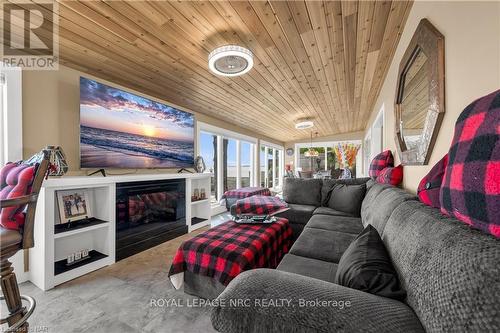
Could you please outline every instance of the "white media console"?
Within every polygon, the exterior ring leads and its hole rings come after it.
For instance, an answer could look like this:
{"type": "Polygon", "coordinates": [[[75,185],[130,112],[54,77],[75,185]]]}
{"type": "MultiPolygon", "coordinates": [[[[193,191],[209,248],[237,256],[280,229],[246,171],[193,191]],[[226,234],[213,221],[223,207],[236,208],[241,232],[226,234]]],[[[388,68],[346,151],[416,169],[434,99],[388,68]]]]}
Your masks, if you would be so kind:
{"type": "Polygon", "coordinates": [[[115,263],[116,199],[116,184],[121,183],[176,179],[185,179],[186,224],[189,232],[201,227],[210,225],[211,219],[211,205],[210,201],[211,185],[210,174],[140,174],[102,177],[96,176],[88,177],[84,176],[52,178],[45,180],[40,192],[36,211],[34,235],[35,239],[35,247],[30,249],[29,262],[29,280],[43,290],[48,290],[57,285],[111,264],[115,263]],[[100,222],[61,232],[55,232],[55,225],[59,223],[59,213],[56,192],[63,190],[79,190],[84,189],[88,191],[92,214],[100,222]],[[67,256],[82,249],[93,249],[91,259],[67,268],[63,266],[67,256]],[[191,197],[195,189],[205,189],[206,199],[192,202],[191,197]]]}

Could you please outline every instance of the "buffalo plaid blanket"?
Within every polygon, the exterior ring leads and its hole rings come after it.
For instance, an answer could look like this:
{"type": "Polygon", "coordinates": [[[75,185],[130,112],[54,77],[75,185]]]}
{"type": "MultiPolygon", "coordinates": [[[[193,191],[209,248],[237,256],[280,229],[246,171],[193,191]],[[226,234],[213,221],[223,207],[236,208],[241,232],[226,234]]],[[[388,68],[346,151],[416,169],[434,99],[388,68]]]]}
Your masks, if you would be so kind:
{"type": "Polygon", "coordinates": [[[283,257],[288,251],[291,244],[292,230],[287,219],[279,218],[277,222],[270,224],[238,224],[232,221],[228,221],[196,236],[182,244],[174,257],[169,273],[169,277],[176,289],[181,288],[183,281],[183,272],[187,270],[193,273],[213,278],[222,284],[227,285],[239,274],[244,271],[257,268],[275,268],[283,257]]]}
{"type": "Polygon", "coordinates": [[[284,211],[289,209],[288,204],[279,198],[274,196],[264,196],[256,195],[254,196],[238,200],[235,205],[235,214],[271,215],[276,214],[284,211]]]}
{"type": "Polygon", "coordinates": [[[229,190],[224,193],[222,197],[223,199],[230,198],[234,198],[239,199],[248,197],[256,195],[269,196],[272,194],[268,188],[258,187],[245,187],[239,189],[229,190]]]}
{"type": "Polygon", "coordinates": [[[227,210],[239,199],[250,197],[256,195],[269,196],[272,194],[268,188],[258,187],[245,187],[239,189],[229,190],[224,193],[221,198],[220,202],[221,206],[226,206],[227,210]]]}

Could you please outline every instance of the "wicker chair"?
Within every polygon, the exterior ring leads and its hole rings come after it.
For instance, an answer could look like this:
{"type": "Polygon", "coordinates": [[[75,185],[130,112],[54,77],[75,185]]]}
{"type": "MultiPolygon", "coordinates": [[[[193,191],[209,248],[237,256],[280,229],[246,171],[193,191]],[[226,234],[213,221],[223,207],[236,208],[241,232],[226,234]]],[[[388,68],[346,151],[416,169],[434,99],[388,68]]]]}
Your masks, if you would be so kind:
{"type": "MultiPolygon", "coordinates": [[[[25,206],[24,213],[20,213],[25,222],[19,230],[7,229],[0,225],[0,264],[1,286],[3,294],[0,298],[0,300],[5,300],[9,313],[8,317],[0,319],[0,325],[8,324],[9,328],[1,332],[28,332],[28,324],[27,320],[33,312],[36,304],[34,299],[28,296],[20,295],[19,289],[13,267],[9,259],[19,251],[34,247],[34,220],[38,194],[49,167],[48,155],[38,165],[30,187],[31,189],[28,194],[15,197],[9,197],[6,199],[0,199],[0,212],[6,208],[20,207],[18,211],[22,211],[25,206]],[[22,299],[29,303],[28,307],[23,306],[22,299]]],[[[6,187],[5,178],[0,185],[0,190],[6,187]]]]}

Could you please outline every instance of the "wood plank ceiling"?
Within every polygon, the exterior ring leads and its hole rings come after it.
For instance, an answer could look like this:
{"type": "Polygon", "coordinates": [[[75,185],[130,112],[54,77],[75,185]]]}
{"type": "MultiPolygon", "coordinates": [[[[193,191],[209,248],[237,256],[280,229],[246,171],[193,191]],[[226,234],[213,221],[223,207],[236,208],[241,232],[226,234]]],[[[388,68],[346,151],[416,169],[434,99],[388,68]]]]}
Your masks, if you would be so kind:
{"type": "MultiPolygon", "coordinates": [[[[62,64],[162,99],[192,110],[215,117],[282,141],[308,138],[311,132],[295,129],[294,124],[298,118],[312,118],[319,136],[363,130],[385,77],[411,6],[412,1],[289,1],[235,1],[230,2],[208,1],[197,2],[181,1],[59,1],[60,58],[62,64]],[[227,44],[235,44],[247,47],[254,53],[254,68],[244,76],[233,78],[219,77],[208,71],[207,56],[214,48],[227,44]]],[[[48,10],[41,5],[39,10],[48,10]]]]}

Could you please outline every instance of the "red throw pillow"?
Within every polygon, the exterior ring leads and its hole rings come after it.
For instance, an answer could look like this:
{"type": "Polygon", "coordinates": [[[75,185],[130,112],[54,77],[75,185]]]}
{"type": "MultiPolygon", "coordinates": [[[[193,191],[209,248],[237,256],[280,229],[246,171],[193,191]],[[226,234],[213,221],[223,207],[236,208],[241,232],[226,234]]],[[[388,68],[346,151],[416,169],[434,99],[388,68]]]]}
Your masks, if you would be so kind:
{"type": "Polygon", "coordinates": [[[448,163],[448,154],[446,154],[441,160],[434,165],[427,175],[422,178],[418,187],[417,192],[420,201],[429,206],[436,208],[440,208],[440,201],[439,197],[441,185],[443,181],[444,173],[448,163]]]}
{"type": "MultiPolygon", "coordinates": [[[[0,180],[1,184],[0,195],[0,199],[11,199],[32,193],[31,192],[31,186],[34,178],[36,166],[31,166],[23,164],[9,163],[0,170],[0,180]]],[[[0,213],[0,225],[7,229],[19,230],[23,226],[25,217],[23,213],[26,205],[21,205],[17,206],[1,208],[0,213]]]]}
{"type": "Polygon", "coordinates": [[[449,152],[449,161],[445,171],[444,178],[440,193],[441,211],[462,221],[471,226],[500,238],[500,117],[500,89],[475,101],[465,108],[458,118],[455,127],[454,137],[449,152]]]}
{"type": "Polygon", "coordinates": [[[381,171],[376,179],[378,183],[386,184],[390,184],[394,186],[397,186],[402,182],[403,178],[403,167],[401,164],[395,167],[387,167],[385,168],[381,171]]]}
{"type": "Polygon", "coordinates": [[[382,152],[374,157],[370,164],[369,172],[369,176],[373,178],[377,178],[381,171],[387,167],[393,167],[394,165],[394,159],[391,151],[389,150],[385,150],[387,151],[382,152]]]}

